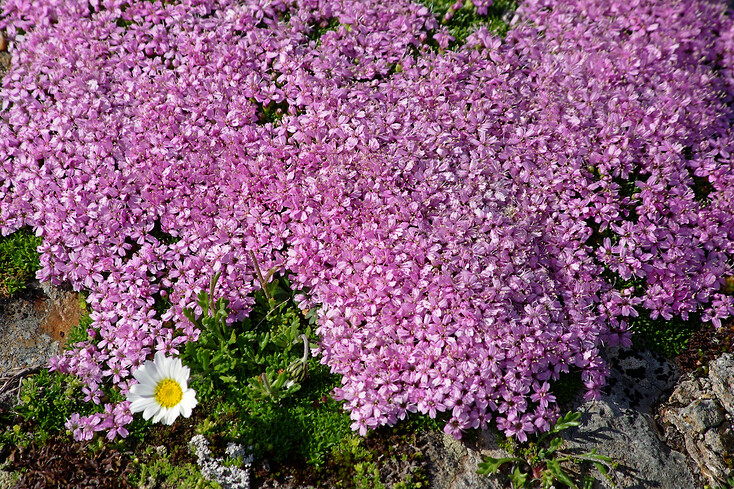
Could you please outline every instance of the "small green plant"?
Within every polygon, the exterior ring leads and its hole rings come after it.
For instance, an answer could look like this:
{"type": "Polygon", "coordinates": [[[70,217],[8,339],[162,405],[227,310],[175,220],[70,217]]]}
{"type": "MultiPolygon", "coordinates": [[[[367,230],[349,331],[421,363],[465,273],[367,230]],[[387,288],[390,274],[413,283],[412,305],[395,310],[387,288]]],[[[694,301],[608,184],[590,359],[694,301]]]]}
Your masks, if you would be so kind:
{"type": "Polygon", "coordinates": [[[303,357],[292,361],[285,370],[270,366],[258,377],[249,379],[249,386],[254,396],[275,401],[300,390],[301,384],[305,379],[308,368],[308,355],[309,347],[306,335],[300,335],[304,345],[304,350],[303,357]]]}
{"type": "Polygon", "coordinates": [[[36,250],[43,240],[36,236],[30,227],[26,227],[6,236],[0,236],[0,297],[11,295],[23,289],[28,281],[32,279],[35,273],[40,267],[39,255],[36,250]]]}
{"type": "Polygon", "coordinates": [[[199,339],[186,345],[181,355],[182,362],[192,369],[192,385],[201,403],[212,403],[215,407],[195,429],[202,434],[217,432],[229,441],[235,441],[251,447],[251,452],[257,459],[268,458],[269,462],[282,463],[291,460],[300,460],[314,466],[323,465],[334,447],[350,432],[350,418],[329,394],[339,383],[338,379],[309,355],[313,321],[302,313],[293,300],[294,294],[286,277],[276,277],[274,269],[263,275],[256,260],[255,269],[262,288],[254,292],[254,304],[249,317],[239,322],[228,322],[229,312],[227,299],[213,299],[218,275],[212,278],[208,290],[201,293],[197,300],[203,314],[196,315],[190,309],[183,312],[200,330],[199,339]]]}
{"type": "Polygon", "coordinates": [[[0,417],[3,426],[0,432],[0,452],[18,447],[26,447],[33,441],[43,444],[49,438],[63,430],[65,421],[72,413],[77,412],[87,413],[96,408],[80,401],[83,384],[77,377],[50,372],[42,368],[38,373],[23,379],[19,397],[20,403],[0,417]]]}
{"type": "Polygon", "coordinates": [[[510,28],[506,20],[507,14],[514,12],[517,8],[517,2],[513,0],[496,0],[488,7],[486,15],[480,15],[475,7],[470,1],[466,1],[462,7],[457,10],[454,9],[456,0],[418,0],[423,4],[430,8],[440,23],[446,26],[451,34],[455,39],[450,47],[461,45],[472,32],[483,26],[501,36],[505,35],[510,28]]]}
{"type": "Polygon", "coordinates": [[[38,434],[48,435],[61,430],[69,416],[75,412],[89,410],[88,406],[80,401],[83,383],[80,379],[74,376],[50,372],[42,368],[37,375],[24,379],[20,397],[21,402],[15,409],[25,420],[32,420],[38,434]]]}
{"type": "MultiPolygon", "coordinates": [[[[563,464],[572,463],[590,462],[606,477],[611,479],[610,472],[616,468],[616,464],[608,457],[596,453],[596,449],[584,454],[564,454],[559,452],[563,439],[558,434],[562,431],[579,425],[580,412],[570,412],[559,419],[551,430],[539,436],[534,442],[529,442],[523,449],[511,444],[509,448],[512,456],[501,458],[485,457],[484,461],[480,463],[478,473],[483,474],[496,474],[504,464],[511,464],[509,475],[513,489],[539,487],[546,489],[555,487],[557,482],[574,489],[578,489],[578,485],[573,481],[563,464]]],[[[589,487],[594,480],[585,476],[582,487],[589,487]]]]}
{"type": "Polygon", "coordinates": [[[183,362],[194,371],[193,382],[199,396],[206,399],[213,394],[225,391],[238,397],[252,396],[276,402],[298,391],[306,378],[309,344],[302,323],[305,319],[292,302],[292,292],[286,279],[274,279],[268,283],[275,271],[270,271],[266,280],[257,267],[263,288],[255,293],[255,306],[249,317],[237,324],[227,324],[229,313],[227,300],[223,298],[213,300],[214,290],[219,274],[212,278],[208,292],[201,292],[197,301],[203,312],[197,317],[192,310],[186,309],[183,314],[200,329],[199,341],[187,343],[181,356],[183,362]],[[297,351],[293,346],[303,343],[303,353],[294,358],[297,351]]]}
{"type": "Polygon", "coordinates": [[[691,337],[703,326],[699,314],[690,314],[688,320],[683,320],[679,315],[667,320],[662,317],[652,320],[648,310],[642,309],[637,317],[631,319],[630,328],[633,334],[632,338],[635,345],[652,350],[668,358],[675,357],[685,350],[691,337]]]}
{"type": "Polygon", "coordinates": [[[216,420],[216,427],[206,422],[201,423],[200,431],[225,433],[225,439],[246,445],[256,459],[266,458],[275,465],[296,461],[304,462],[317,468],[325,464],[334,448],[346,437],[352,436],[349,415],[343,410],[341,404],[331,398],[330,392],[339,385],[338,377],[329,373],[328,369],[312,358],[309,362],[309,380],[296,395],[287,397],[276,403],[253,396],[246,396],[235,401],[222,396],[210,419],[216,420]]]}
{"type": "Polygon", "coordinates": [[[197,466],[190,463],[174,463],[166,451],[148,447],[144,452],[134,459],[135,465],[135,470],[128,480],[136,487],[174,487],[184,489],[222,489],[219,484],[204,478],[197,466]]]}
{"type": "Polygon", "coordinates": [[[352,485],[358,489],[384,489],[384,485],[380,479],[379,468],[374,459],[373,453],[365,447],[364,440],[361,438],[353,435],[345,439],[335,448],[334,455],[334,460],[338,462],[343,468],[349,470],[349,473],[343,473],[344,482],[351,481],[352,485]]]}

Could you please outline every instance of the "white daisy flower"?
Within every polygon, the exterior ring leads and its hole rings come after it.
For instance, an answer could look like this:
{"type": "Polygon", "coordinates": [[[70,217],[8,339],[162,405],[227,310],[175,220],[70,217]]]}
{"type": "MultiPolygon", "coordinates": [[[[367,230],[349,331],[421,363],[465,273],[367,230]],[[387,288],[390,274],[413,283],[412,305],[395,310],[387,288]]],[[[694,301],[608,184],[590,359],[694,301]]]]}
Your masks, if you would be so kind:
{"type": "Polygon", "coordinates": [[[154,361],[146,361],[144,365],[135,370],[133,374],[138,383],[131,387],[126,397],[131,403],[130,410],[134,413],[142,411],[145,420],[152,418],[154,423],[162,422],[170,426],[180,414],[187,418],[191,415],[192,410],[198,403],[195,397],[195,391],[187,387],[190,369],[183,366],[180,358],[168,358],[161,352],[156,352],[154,361]]]}

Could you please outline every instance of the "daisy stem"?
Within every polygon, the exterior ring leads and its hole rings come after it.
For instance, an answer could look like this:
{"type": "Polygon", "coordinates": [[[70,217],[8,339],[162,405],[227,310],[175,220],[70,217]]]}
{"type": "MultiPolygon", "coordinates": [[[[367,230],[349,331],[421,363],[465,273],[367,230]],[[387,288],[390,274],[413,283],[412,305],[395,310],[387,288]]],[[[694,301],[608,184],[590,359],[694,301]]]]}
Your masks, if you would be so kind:
{"type": "Polygon", "coordinates": [[[256,273],[262,289],[265,294],[266,298],[270,301],[273,299],[269,292],[267,287],[265,281],[255,255],[253,251],[249,251],[252,258],[256,273]]]}
{"type": "Polygon", "coordinates": [[[214,291],[215,285],[221,275],[221,271],[212,277],[210,282],[209,295],[209,306],[210,312],[211,317],[215,317],[215,310],[214,308],[215,302],[213,298],[214,296],[214,291]]]}

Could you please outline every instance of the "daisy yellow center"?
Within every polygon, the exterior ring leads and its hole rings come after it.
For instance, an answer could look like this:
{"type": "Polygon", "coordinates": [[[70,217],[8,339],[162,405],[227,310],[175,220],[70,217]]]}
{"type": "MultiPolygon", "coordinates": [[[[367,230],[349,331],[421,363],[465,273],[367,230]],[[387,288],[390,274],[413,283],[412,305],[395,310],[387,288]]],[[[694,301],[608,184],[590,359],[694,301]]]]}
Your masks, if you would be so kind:
{"type": "Polygon", "coordinates": [[[178,382],[172,379],[165,379],[158,383],[155,389],[155,399],[158,404],[166,408],[171,408],[177,405],[182,400],[183,394],[182,389],[178,382]]]}

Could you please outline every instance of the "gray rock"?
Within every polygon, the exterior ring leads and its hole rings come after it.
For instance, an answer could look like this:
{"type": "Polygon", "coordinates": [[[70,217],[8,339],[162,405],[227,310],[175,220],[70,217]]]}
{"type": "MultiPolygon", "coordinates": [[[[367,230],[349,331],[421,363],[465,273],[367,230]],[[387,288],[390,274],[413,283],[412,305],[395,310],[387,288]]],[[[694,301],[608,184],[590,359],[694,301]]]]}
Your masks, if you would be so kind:
{"type": "Polygon", "coordinates": [[[660,401],[663,394],[672,390],[678,382],[681,376],[679,369],[674,364],[651,352],[632,349],[625,349],[611,348],[607,354],[607,362],[610,369],[610,376],[603,397],[611,401],[617,406],[636,410],[642,413],[651,413],[654,406],[660,401]]]}
{"type": "MultiPolygon", "coordinates": [[[[505,489],[509,487],[509,482],[502,477],[481,475],[477,474],[478,464],[483,460],[479,452],[466,446],[466,444],[448,435],[443,434],[430,434],[425,441],[426,443],[424,450],[429,461],[428,468],[429,479],[433,488],[450,489],[505,489]]],[[[500,457],[507,456],[506,452],[501,452],[489,433],[483,433],[478,449],[485,455],[500,457]]]]}
{"type": "Polygon", "coordinates": [[[716,427],[725,421],[724,412],[720,405],[714,399],[698,399],[682,409],[677,415],[680,420],[680,425],[687,424],[687,430],[692,430],[697,433],[703,433],[710,428],[716,427]]]}
{"type": "Polygon", "coordinates": [[[49,358],[59,353],[72,327],[77,326],[82,315],[77,294],[64,288],[34,281],[21,293],[11,298],[0,299],[0,345],[4,345],[0,350],[0,375],[16,369],[46,364],[49,358]]]}
{"type": "Polygon", "coordinates": [[[693,378],[691,379],[683,380],[676,388],[668,401],[680,405],[687,405],[700,397],[704,389],[699,378],[693,378]]]}
{"type": "Polygon", "coordinates": [[[734,416],[734,355],[726,353],[709,363],[709,379],[711,383],[712,390],[725,410],[732,416],[734,416]]]}
{"type": "Polygon", "coordinates": [[[58,354],[59,350],[58,342],[53,341],[51,337],[39,328],[39,324],[42,320],[37,309],[32,302],[23,300],[13,300],[0,305],[0,341],[4,346],[0,351],[0,373],[10,372],[11,370],[45,364],[51,356],[58,354]]]}
{"type": "MultiPolygon", "coordinates": [[[[702,486],[687,462],[687,455],[671,449],[661,440],[652,412],[655,405],[674,386],[680,375],[676,367],[651,353],[632,350],[611,350],[608,360],[610,371],[609,385],[598,402],[577,403],[576,407],[582,414],[580,427],[566,431],[564,435],[568,449],[574,453],[584,453],[596,448],[597,453],[608,456],[618,463],[616,474],[616,487],[623,489],[691,489],[702,486]]],[[[596,487],[615,487],[613,482],[596,473],[599,480],[596,487]]]]}
{"type": "Polygon", "coordinates": [[[726,454],[728,447],[732,447],[731,441],[731,431],[727,429],[729,426],[723,426],[718,429],[707,431],[704,437],[704,441],[708,449],[715,454],[720,457],[726,454]]]}
{"type": "MultiPolygon", "coordinates": [[[[692,489],[700,486],[686,461],[686,455],[669,449],[659,438],[652,415],[621,407],[612,397],[607,399],[588,403],[581,408],[582,413],[581,426],[568,432],[564,437],[571,453],[584,453],[596,448],[597,453],[611,457],[618,465],[616,472],[616,487],[627,489],[647,489],[651,488],[672,489],[692,489]]],[[[600,483],[597,487],[613,488],[614,484],[597,473],[600,483]]]]}
{"type": "Polygon", "coordinates": [[[724,355],[709,363],[709,376],[700,378],[690,376],[681,382],[667,401],[660,406],[659,419],[664,431],[665,439],[671,444],[682,445],[690,458],[710,485],[716,487],[722,484],[733,473],[723,459],[734,445],[734,437],[731,431],[731,422],[727,418],[724,403],[730,403],[732,394],[729,384],[731,377],[732,355],[724,355]]]}

